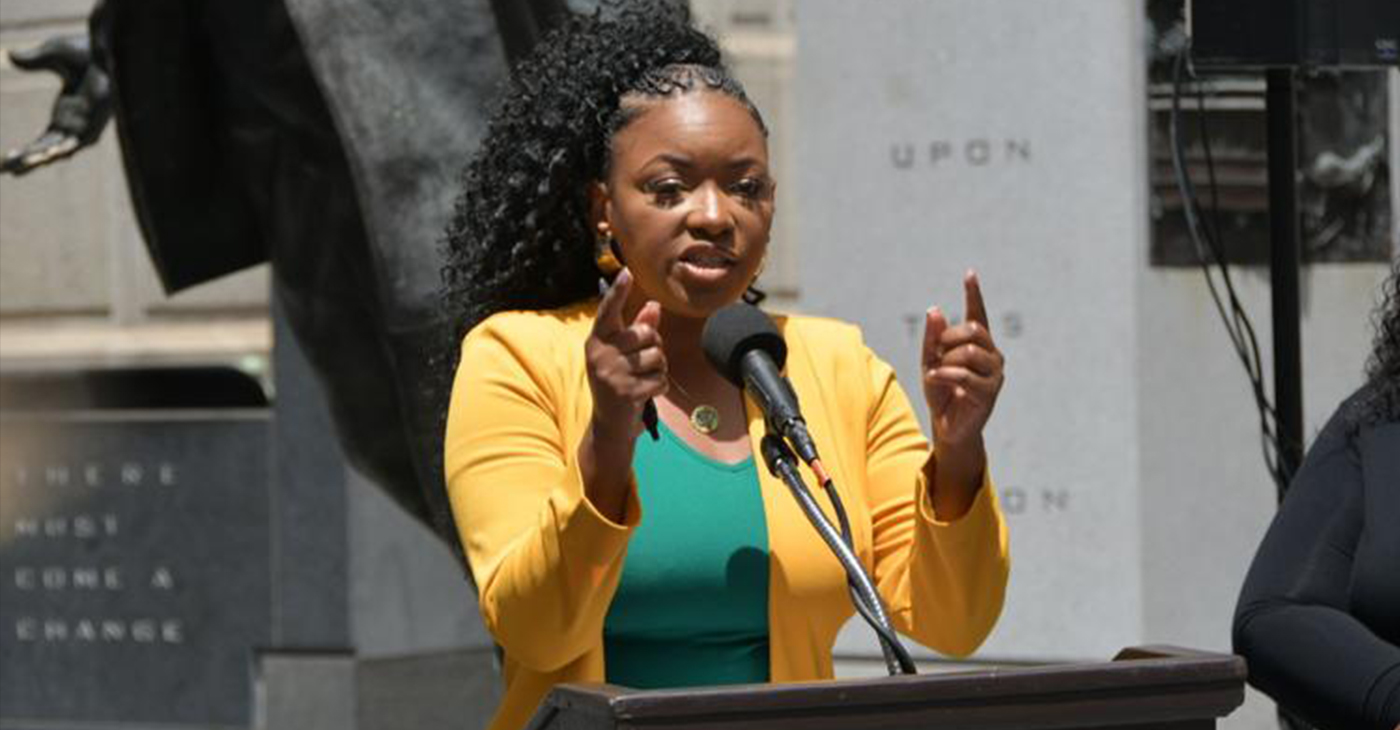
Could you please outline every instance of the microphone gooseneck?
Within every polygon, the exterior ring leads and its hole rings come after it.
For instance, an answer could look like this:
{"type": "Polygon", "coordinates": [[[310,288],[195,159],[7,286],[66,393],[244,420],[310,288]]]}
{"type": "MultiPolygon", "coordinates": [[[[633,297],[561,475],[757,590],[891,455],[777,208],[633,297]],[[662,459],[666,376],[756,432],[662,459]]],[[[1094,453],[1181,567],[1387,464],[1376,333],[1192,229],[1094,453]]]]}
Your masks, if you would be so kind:
{"type": "Polygon", "coordinates": [[[769,433],[762,440],[761,451],[769,471],[786,483],[805,515],[844,568],[854,608],[876,632],[890,675],[915,673],[914,663],[896,635],[873,582],[855,554],[851,529],[834,484],[821,461],[800,410],[797,395],[781,371],[787,356],[787,346],[770,317],[751,305],[737,302],[718,311],[707,322],[702,333],[702,348],[711,364],[730,382],[751,393],[764,413],[769,433]],[[823,514],[797,471],[795,456],[808,464],[829,496],[841,526],[839,532],[823,514]]]}
{"type": "Polygon", "coordinates": [[[785,483],[810,522],[841,564],[845,572],[853,606],[877,635],[888,673],[892,676],[917,673],[913,660],[895,633],[873,581],[856,556],[847,515],[829,479],[825,485],[841,524],[839,533],[822,512],[797,470],[793,452],[782,439],[771,433],[762,438],[761,445],[764,459],[770,471],[785,483]]]}

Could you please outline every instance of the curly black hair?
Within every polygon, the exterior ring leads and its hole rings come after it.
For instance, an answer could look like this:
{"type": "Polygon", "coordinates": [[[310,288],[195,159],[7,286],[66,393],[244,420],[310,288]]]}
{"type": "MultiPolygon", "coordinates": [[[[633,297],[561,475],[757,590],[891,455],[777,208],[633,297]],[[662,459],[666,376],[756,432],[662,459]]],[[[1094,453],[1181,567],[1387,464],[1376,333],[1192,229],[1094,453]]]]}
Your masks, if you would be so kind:
{"type": "Polygon", "coordinates": [[[1372,352],[1366,367],[1367,382],[1361,395],[1356,399],[1350,416],[1353,435],[1362,427],[1384,422],[1400,422],[1400,256],[1392,261],[1390,276],[1382,286],[1381,300],[1373,316],[1373,321],[1376,333],[1372,352]]]}
{"type": "Polygon", "coordinates": [[[623,96],[661,97],[702,88],[726,94],[746,105],[766,135],[761,116],[726,68],[716,41],[694,27],[684,2],[630,2],[589,14],[569,16],[539,42],[534,53],[514,68],[509,83],[492,116],[485,140],[462,174],[462,189],[445,239],[444,302],[456,324],[457,338],[491,314],[510,309],[549,309],[573,303],[598,294],[593,235],[588,226],[588,185],[606,176],[611,138],[637,115],[638,105],[623,104],[623,96]]]}

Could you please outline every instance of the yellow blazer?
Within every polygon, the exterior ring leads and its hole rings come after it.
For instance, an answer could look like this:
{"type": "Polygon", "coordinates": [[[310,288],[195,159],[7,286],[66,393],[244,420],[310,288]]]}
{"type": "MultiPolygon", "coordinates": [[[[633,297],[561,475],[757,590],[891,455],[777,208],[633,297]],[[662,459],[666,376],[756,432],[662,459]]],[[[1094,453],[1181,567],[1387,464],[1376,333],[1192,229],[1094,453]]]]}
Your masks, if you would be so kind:
{"type": "MultiPolygon", "coordinates": [[[[552,311],[499,313],[474,328],[464,340],[446,428],[445,472],[453,510],[478,588],[481,616],[504,652],[505,693],[491,730],[522,728],[548,690],[557,683],[605,680],[602,627],[620,575],[630,534],[643,517],[633,482],[621,525],[601,516],[584,496],[576,454],[591,417],[592,402],[585,371],[584,347],[597,305],[590,303],[552,311]]],[[[785,371],[799,396],[809,427],[849,514],[858,554],[874,578],[898,630],[936,651],[969,655],[989,633],[1001,610],[1009,566],[1006,529],[991,482],[985,479],[970,511],[952,523],[938,521],[931,508],[922,469],[929,447],[891,368],[866,348],[856,327],[822,318],[780,317],[776,319],[790,349],[785,371]]],[[[833,674],[831,648],[838,630],[853,613],[843,572],[783,484],[759,469],[770,551],[769,623],[771,679],[778,682],[831,678],[833,674]]],[[[751,399],[746,403],[754,454],[765,429],[761,413],[751,399]]],[[[833,523],[832,507],[804,465],[804,477],[833,523]]]]}

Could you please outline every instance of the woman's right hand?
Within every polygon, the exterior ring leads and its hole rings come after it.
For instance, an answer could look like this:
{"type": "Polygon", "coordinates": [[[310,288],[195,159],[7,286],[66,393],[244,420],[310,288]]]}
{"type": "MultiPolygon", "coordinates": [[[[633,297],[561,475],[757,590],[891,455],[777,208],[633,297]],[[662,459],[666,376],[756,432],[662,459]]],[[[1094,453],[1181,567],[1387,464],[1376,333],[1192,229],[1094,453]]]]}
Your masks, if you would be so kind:
{"type": "Polygon", "coordinates": [[[664,393],[667,387],[667,366],[658,327],[661,310],[657,301],[646,302],[629,324],[624,310],[633,282],[630,271],[624,268],[602,297],[591,333],[585,344],[587,375],[593,399],[592,425],[602,435],[634,440],[640,432],[644,407],[649,400],[664,393]]]}
{"type": "Polygon", "coordinates": [[[601,513],[620,523],[635,441],[643,426],[642,415],[648,401],[665,393],[668,385],[667,365],[658,328],[661,311],[658,302],[648,301],[628,323],[624,309],[633,283],[630,271],[624,268],[603,296],[590,334],[585,344],[587,377],[593,400],[593,412],[589,430],[580,446],[579,458],[587,496],[601,513]]]}

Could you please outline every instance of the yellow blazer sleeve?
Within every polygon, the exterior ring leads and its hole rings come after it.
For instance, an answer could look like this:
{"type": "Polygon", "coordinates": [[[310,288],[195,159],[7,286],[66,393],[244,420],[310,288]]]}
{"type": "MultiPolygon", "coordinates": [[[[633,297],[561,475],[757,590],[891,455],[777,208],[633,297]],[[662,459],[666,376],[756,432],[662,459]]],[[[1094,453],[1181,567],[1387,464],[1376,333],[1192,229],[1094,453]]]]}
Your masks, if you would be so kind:
{"type": "Polygon", "coordinates": [[[633,478],[622,525],[605,518],[584,497],[571,404],[579,397],[577,374],[568,370],[582,361],[564,350],[573,340],[560,323],[540,314],[509,313],[494,316],[475,328],[464,341],[450,402],[445,441],[445,474],[454,516],[478,587],[480,608],[485,625],[510,658],[535,671],[551,672],[569,663],[596,645],[619,578],[628,537],[641,517],[633,478]]]}
{"type": "Polygon", "coordinates": [[[938,652],[962,657],[973,652],[989,634],[1001,612],[1009,570],[1007,533],[993,485],[986,473],[970,511],[953,522],[938,521],[931,506],[923,465],[929,457],[929,446],[891,367],[866,349],[866,366],[871,386],[867,424],[867,487],[872,519],[874,578],[897,629],[938,652]]]}

